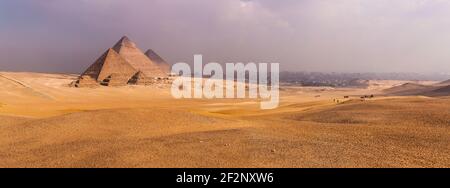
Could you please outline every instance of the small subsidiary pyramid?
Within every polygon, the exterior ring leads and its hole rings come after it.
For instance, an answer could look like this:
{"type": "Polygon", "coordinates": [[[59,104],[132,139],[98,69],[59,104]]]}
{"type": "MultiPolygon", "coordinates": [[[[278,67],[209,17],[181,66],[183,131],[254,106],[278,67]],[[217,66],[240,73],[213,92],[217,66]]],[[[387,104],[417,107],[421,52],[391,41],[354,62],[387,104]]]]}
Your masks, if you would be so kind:
{"type": "Polygon", "coordinates": [[[114,45],[113,49],[122,57],[129,62],[129,64],[137,70],[140,71],[148,77],[166,77],[166,74],[161,70],[157,64],[149,59],[141,50],[137,48],[136,44],[131,41],[128,37],[124,36],[114,45]]]}
{"type": "Polygon", "coordinates": [[[139,72],[138,72],[132,76],[132,77],[128,82],[128,84],[133,85],[148,85],[152,83],[151,80],[146,77],[145,76],[140,70],[139,72]]]}
{"type": "Polygon", "coordinates": [[[160,56],[151,49],[148,49],[145,53],[146,56],[153,62],[155,62],[162,71],[167,74],[170,73],[171,69],[170,65],[160,56]]]}

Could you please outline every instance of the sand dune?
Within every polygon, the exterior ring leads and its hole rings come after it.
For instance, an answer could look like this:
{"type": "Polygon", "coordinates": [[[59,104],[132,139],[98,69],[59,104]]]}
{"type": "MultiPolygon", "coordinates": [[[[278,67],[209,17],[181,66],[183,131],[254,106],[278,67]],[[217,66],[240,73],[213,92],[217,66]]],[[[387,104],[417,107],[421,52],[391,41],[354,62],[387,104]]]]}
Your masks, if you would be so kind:
{"type": "MultiPolygon", "coordinates": [[[[207,100],[199,99],[173,100],[166,85],[86,88],[72,88],[67,85],[77,77],[70,75],[62,75],[27,73],[1,73],[17,81],[0,77],[0,82],[7,86],[0,89],[0,167],[450,167],[450,126],[448,109],[450,97],[426,97],[404,96],[377,97],[363,101],[359,100],[360,95],[383,92],[388,84],[366,89],[350,89],[287,87],[282,89],[280,107],[273,110],[260,110],[258,101],[246,99],[221,99],[207,100]],[[336,103],[333,99],[339,99],[341,103],[336,103]]],[[[410,88],[416,88],[415,84],[406,86],[410,88]]]]}
{"type": "Polygon", "coordinates": [[[449,96],[450,92],[449,85],[446,85],[446,81],[435,84],[425,85],[421,84],[409,83],[407,83],[397,86],[396,86],[383,90],[384,94],[396,96],[412,96],[416,95],[429,96],[449,96]]]}
{"type": "Polygon", "coordinates": [[[3,127],[2,134],[14,136],[1,140],[1,166],[12,167],[188,167],[426,167],[445,167],[450,165],[449,151],[450,115],[442,110],[448,107],[449,100],[443,100],[414,98],[398,100],[381,100],[364,103],[353,101],[334,107],[270,115],[262,115],[235,119],[233,113],[226,119],[208,117],[192,113],[150,109],[135,109],[105,110],[77,113],[51,118],[31,121],[18,125],[3,127]],[[434,109],[431,113],[425,109],[434,109]]]}
{"type": "Polygon", "coordinates": [[[249,126],[250,123],[234,120],[229,120],[204,116],[184,111],[157,109],[127,109],[101,110],[82,112],[48,118],[31,120],[18,123],[0,126],[0,149],[4,155],[11,157],[1,157],[4,163],[0,162],[0,166],[43,166],[48,165],[52,166],[57,165],[57,162],[62,162],[59,165],[71,165],[72,155],[82,156],[100,153],[104,150],[115,146],[119,141],[121,146],[133,147],[135,142],[164,136],[197,132],[220,130],[227,130],[249,126]],[[46,161],[50,159],[57,158],[61,160],[51,161],[46,161]],[[15,161],[11,161],[13,157],[15,161]],[[71,148],[73,146],[78,148],[71,148]]]}
{"type": "Polygon", "coordinates": [[[423,95],[432,96],[449,96],[450,94],[450,85],[448,86],[446,86],[440,87],[432,91],[428,92],[427,92],[423,95]]]}
{"type": "Polygon", "coordinates": [[[436,84],[438,86],[449,86],[450,84],[450,78],[449,80],[443,81],[436,84]]]}
{"type": "MultiPolygon", "coordinates": [[[[33,119],[31,118],[16,116],[8,116],[0,115],[0,120],[1,124],[0,124],[3,128],[4,127],[11,125],[18,125],[25,122],[30,121],[33,119]]],[[[0,107],[1,109],[1,105],[0,107]]]]}
{"type": "Polygon", "coordinates": [[[412,83],[406,83],[399,86],[397,86],[387,89],[384,90],[385,93],[389,95],[402,95],[400,96],[409,95],[419,95],[423,93],[431,91],[437,88],[438,87],[427,85],[418,84],[412,83]]]}

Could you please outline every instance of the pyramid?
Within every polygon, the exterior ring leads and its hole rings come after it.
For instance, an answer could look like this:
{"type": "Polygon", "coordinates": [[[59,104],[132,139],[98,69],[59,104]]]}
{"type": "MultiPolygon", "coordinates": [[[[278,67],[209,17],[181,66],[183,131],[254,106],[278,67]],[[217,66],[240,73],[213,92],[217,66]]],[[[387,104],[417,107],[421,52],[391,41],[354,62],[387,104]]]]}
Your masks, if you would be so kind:
{"type": "Polygon", "coordinates": [[[156,63],[158,66],[164,73],[169,74],[171,70],[171,66],[167,62],[151,49],[148,49],[145,53],[145,54],[151,61],[156,63]]]}
{"type": "Polygon", "coordinates": [[[153,81],[151,80],[160,80],[168,75],[159,68],[157,64],[152,61],[136,47],[137,46],[126,37],[122,37],[114,46],[115,47],[109,49],[98,58],[85,72],[81,74],[79,78],[70,85],[77,87],[93,87],[101,85],[106,86],[120,86],[130,84],[147,85],[153,81]]]}
{"type": "Polygon", "coordinates": [[[139,72],[138,72],[132,76],[130,80],[129,79],[128,84],[133,85],[149,85],[153,83],[152,81],[153,80],[146,77],[145,76],[140,70],[139,72]]]}
{"type": "Polygon", "coordinates": [[[94,79],[91,77],[87,75],[81,75],[78,79],[70,84],[71,87],[96,87],[98,86],[98,82],[94,79]]]}
{"type": "Polygon", "coordinates": [[[122,57],[129,62],[129,64],[137,70],[140,71],[148,77],[165,77],[166,75],[157,65],[157,64],[151,61],[142,51],[137,48],[136,44],[131,41],[128,37],[124,36],[114,45],[113,49],[122,57]]]}

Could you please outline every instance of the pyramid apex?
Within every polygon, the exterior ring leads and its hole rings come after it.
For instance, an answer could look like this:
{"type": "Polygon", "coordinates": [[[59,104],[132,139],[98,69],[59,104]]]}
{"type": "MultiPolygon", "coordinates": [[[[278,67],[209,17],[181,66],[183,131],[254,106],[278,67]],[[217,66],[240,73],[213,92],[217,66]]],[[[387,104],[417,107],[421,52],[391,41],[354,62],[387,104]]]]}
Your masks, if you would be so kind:
{"type": "Polygon", "coordinates": [[[123,48],[123,46],[130,47],[136,47],[135,43],[132,42],[127,36],[124,36],[114,45],[113,49],[117,52],[119,52],[122,46],[123,48]]]}
{"type": "Polygon", "coordinates": [[[164,59],[151,49],[148,49],[145,53],[145,54],[151,61],[156,63],[157,65],[162,71],[167,73],[170,72],[170,66],[164,59]]]}
{"type": "Polygon", "coordinates": [[[128,38],[125,34],[124,37],[123,35],[119,41],[130,41],[129,36],[128,38]]]}

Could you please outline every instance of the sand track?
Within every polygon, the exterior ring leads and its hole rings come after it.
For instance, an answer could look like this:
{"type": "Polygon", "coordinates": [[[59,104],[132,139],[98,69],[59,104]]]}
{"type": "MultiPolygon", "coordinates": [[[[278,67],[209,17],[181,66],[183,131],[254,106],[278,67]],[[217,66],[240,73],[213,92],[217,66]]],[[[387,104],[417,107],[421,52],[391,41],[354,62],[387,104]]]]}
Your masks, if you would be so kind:
{"type": "Polygon", "coordinates": [[[8,91],[21,90],[25,91],[22,93],[26,93],[26,95],[27,95],[44,98],[44,99],[48,99],[52,100],[54,98],[53,97],[45,93],[41,92],[37,90],[25,83],[16,79],[6,76],[0,73],[0,83],[2,86],[1,90],[8,91]]]}

